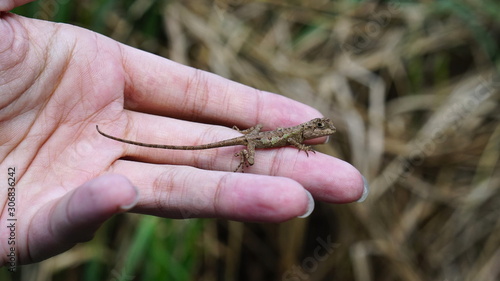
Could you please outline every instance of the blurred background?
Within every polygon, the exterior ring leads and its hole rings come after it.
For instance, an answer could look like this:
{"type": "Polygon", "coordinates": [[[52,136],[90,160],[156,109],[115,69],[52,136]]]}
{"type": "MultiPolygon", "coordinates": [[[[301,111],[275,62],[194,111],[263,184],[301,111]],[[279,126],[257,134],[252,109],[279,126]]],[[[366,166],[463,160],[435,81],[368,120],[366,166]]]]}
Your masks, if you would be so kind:
{"type": "Polygon", "coordinates": [[[328,144],[316,147],[321,151],[350,162],[365,175],[371,186],[371,192],[366,202],[338,205],[318,203],[311,217],[278,224],[251,224],[211,219],[174,220],[130,214],[119,215],[105,224],[90,242],[78,245],[71,250],[41,263],[20,267],[15,275],[0,269],[0,280],[353,280],[358,281],[423,280],[500,280],[500,105],[500,79],[498,75],[500,30],[500,3],[494,0],[390,1],[321,0],[303,1],[218,1],[90,0],[80,1],[58,0],[39,0],[12,11],[30,17],[82,26],[127,44],[191,66],[205,70],[259,89],[274,92],[313,106],[334,120],[338,132],[328,144]]]}

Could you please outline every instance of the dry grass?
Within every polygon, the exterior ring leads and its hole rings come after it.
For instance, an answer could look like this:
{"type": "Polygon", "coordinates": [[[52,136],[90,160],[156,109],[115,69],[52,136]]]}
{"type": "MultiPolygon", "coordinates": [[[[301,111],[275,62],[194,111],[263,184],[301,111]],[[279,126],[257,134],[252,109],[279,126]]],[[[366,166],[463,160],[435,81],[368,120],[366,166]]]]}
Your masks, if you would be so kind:
{"type": "MultiPolygon", "coordinates": [[[[201,252],[192,272],[194,280],[352,280],[361,281],[422,280],[498,280],[500,276],[500,173],[499,78],[494,60],[499,54],[497,48],[500,26],[497,16],[500,6],[489,1],[478,4],[472,1],[439,2],[382,5],[374,2],[284,1],[184,1],[159,3],[149,0],[136,0],[129,10],[112,9],[102,30],[117,40],[220,75],[257,88],[278,93],[311,105],[335,121],[339,132],[323,151],[352,163],[366,176],[371,185],[371,193],[366,202],[335,206],[320,204],[309,219],[292,221],[277,225],[261,225],[209,220],[205,221],[199,244],[201,252]],[[148,35],[136,27],[153,14],[160,19],[162,25],[148,35]],[[333,243],[326,251],[322,246],[329,241],[333,243]]],[[[132,276],[142,275],[140,269],[132,276]]]]}
{"type": "Polygon", "coordinates": [[[308,4],[277,1],[232,4],[220,1],[215,5],[192,0],[187,4],[174,3],[165,6],[168,37],[171,41],[167,57],[202,68],[255,87],[279,93],[314,106],[336,121],[340,134],[326,151],[350,162],[363,172],[371,184],[371,195],[365,203],[331,207],[322,204],[309,221],[294,221],[277,226],[254,226],[228,223],[229,240],[223,242],[227,250],[222,254],[220,268],[227,280],[268,280],[282,277],[286,280],[495,280],[499,278],[500,250],[499,136],[498,115],[499,80],[494,80],[495,67],[491,58],[498,50],[487,50],[490,38],[478,38],[480,29],[495,28],[498,35],[498,20],[473,14],[481,11],[480,7],[462,3],[474,17],[467,22],[452,10],[436,12],[437,7],[420,4],[403,5],[349,4],[346,0],[335,4],[315,0],[308,4]],[[323,256],[314,257],[316,247],[329,238],[335,243],[335,248],[323,256]],[[293,270],[301,267],[302,273],[293,270]]]}

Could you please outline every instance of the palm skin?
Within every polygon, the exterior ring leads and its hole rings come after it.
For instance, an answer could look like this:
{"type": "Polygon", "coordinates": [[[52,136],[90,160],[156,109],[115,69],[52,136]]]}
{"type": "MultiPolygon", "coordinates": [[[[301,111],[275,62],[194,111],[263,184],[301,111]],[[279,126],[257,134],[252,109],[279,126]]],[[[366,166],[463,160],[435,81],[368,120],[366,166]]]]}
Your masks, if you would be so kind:
{"type": "MultiPolygon", "coordinates": [[[[208,125],[190,121],[247,127],[260,123],[275,127],[295,125],[318,116],[318,111],[299,103],[270,93],[258,91],[205,72],[199,71],[132,48],[90,31],[72,26],[29,19],[7,13],[0,13],[0,129],[0,168],[2,184],[7,182],[7,169],[14,166],[16,172],[16,247],[17,263],[24,264],[39,261],[71,248],[74,244],[91,239],[96,229],[114,214],[127,211],[174,218],[203,217],[217,217],[237,220],[279,222],[305,214],[309,202],[307,189],[318,200],[335,203],[356,201],[363,194],[363,181],[359,172],[346,162],[319,153],[309,158],[291,148],[259,151],[256,165],[249,170],[252,174],[237,174],[229,172],[237,161],[231,148],[199,152],[167,151],[133,147],[104,138],[95,131],[96,123],[114,135],[146,142],[190,145],[196,143],[207,143],[237,135],[225,126],[208,125]]],[[[0,215],[0,264],[6,264],[10,246],[6,243],[9,233],[6,227],[8,215],[5,207],[0,215]]],[[[7,192],[0,192],[0,204],[7,204],[7,192]]]]}

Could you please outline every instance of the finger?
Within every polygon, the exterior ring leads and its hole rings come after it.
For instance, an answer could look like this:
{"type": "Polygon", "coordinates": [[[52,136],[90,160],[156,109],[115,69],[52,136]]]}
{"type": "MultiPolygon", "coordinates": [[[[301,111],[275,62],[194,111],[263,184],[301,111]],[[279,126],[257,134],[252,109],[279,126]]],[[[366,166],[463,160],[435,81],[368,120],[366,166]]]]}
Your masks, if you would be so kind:
{"type": "Polygon", "coordinates": [[[279,222],[303,215],[309,211],[310,201],[307,193],[300,184],[287,178],[235,173],[206,171],[190,167],[147,164],[129,161],[119,160],[112,168],[113,172],[126,175],[141,190],[141,200],[132,211],[173,218],[214,217],[243,221],[279,222]]]}
{"type": "MultiPolygon", "coordinates": [[[[291,147],[257,150],[254,165],[245,169],[246,172],[269,175],[288,177],[298,182],[312,193],[317,200],[333,203],[345,203],[359,200],[367,190],[362,175],[349,163],[321,153],[316,153],[307,157],[305,153],[291,147]]],[[[115,158],[127,156],[134,160],[162,164],[187,165],[209,170],[233,171],[239,163],[239,157],[234,157],[234,153],[238,152],[244,147],[240,146],[227,147],[205,150],[188,151],[180,150],[169,150],[140,147],[103,139],[103,146],[107,152],[115,151],[115,158]]],[[[129,136],[129,138],[152,143],[195,145],[233,137],[234,131],[218,129],[215,127],[183,121],[175,124],[166,123],[163,130],[152,130],[148,132],[129,136]],[[192,143],[192,136],[186,136],[186,132],[197,132],[198,137],[192,143]]],[[[142,132],[150,126],[143,126],[140,131],[142,132]]]]}
{"type": "Polygon", "coordinates": [[[115,214],[123,212],[131,208],[138,200],[138,192],[125,177],[117,175],[105,175],[88,182],[61,198],[53,205],[48,207],[44,210],[37,213],[32,222],[29,233],[29,243],[30,257],[32,262],[41,260],[59,253],[71,248],[74,244],[90,240],[100,225],[115,214]]]}
{"type": "Polygon", "coordinates": [[[166,115],[177,118],[220,124],[231,126],[235,125],[245,127],[249,127],[261,123],[271,127],[296,125],[316,117],[321,116],[317,110],[296,101],[274,94],[257,90],[204,71],[185,66],[149,53],[139,51],[130,47],[123,46],[125,72],[129,74],[125,89],[125,104],[128,109],[160,115],[166,115]]]}
{"type": "Polygon", "coordinates": [[[14,8],[22,5],[34,1],[32,0],[13,0],[9,1],[0,1],[0,11],[3,12],[7,12],[13,9],[14,8]]]}
{"type": "Polygon", "coordinates": [[[344,161],[319,152],[311,155],[308,158],[305,153],[298,151],[293,148],[284,148],[279,150],[267,150],[263,153],[260,153],[259,157],[249,171],[255,173],[263,173],[288,177],[298,182],[308,190],[309,190],[316,200],[332,203],[348,203],[360,200],[368,191],[368,186],[360,172],[350,164],[344,161]]]}
{"type": "MultiPolygon", "coordinates": [[[[342,160],[320,153],[316,153],[307,157],[305,153],[292,148],[283,148],[260,150],[256,151],[255,165],[243,168],[246,173],[276,176],[289,178],[297,182],[311,193],[316,200],[332,203],[348,203],[360,200],[367,191],[368,187],[359,171],[350,164],[342,160]]],[[[239,165],[240,159],[234,156],[233,152],[240,151],[236,148],[224,148],[202,151],[175,151],[150,149],[150,151],[142,151],[143,155],[134,154],[135,159],[139,159],[152,163],[195,166],[207,170],[214,170],[232,172],[239,165]]]]}
{"type": "MultiPolygon", "coordinates": [[[[313,195],[316,200],[323,201],[329,203],[348,203],[360,200],[367,191],[368,187],[361,173],[354,167],[350,164],[344,161],[319,152],[308,156],[303,152],[291,147],[284,148],[257,150],[254,165],[245,168],[245,172],[259,174],[284,177],[292,179],[308,190],[313,195]]],[[[225,150],[221,150],[217,155],[213,155],[214,159],[210,162],[209,159],[203,159],[208,155],[190,155],[196,159],[202,159],[207,161],[208,165],[199,165],[207,169],[233,171],[239,162],[239,158],[228,155],[230,151],[225,150]]],[[[189,162],[189,158],[179,158],[183,161],[189,162]]],[[[188,156],[179,154],[175,157],[190,157],[188,156]]],[[[161,161],[160,157],[153,159],[161,161]]],[[[166,155],[164,161],[169,158],[166,155]]],[[[191,164],[200,162],[193,161],[191,164]]]]}

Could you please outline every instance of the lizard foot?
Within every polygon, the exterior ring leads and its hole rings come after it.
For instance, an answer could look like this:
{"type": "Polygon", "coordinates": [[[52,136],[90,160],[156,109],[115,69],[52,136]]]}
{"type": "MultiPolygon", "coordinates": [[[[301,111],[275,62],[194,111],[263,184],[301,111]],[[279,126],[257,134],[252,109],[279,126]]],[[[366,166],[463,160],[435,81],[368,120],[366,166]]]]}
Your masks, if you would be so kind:
{"type": "Polygon", "coordinates": [[[300,144],[293,145],[300,151],[298,152],[303,151],[306,153],[307,157],[309,157],[309,153],[307,152],[311,152],[315,153],[315,151],[311,146],[302,144],[298,143],[300,144]]]}
{"type": "Polygon", "coordinates": [[[315,153],[315,152],[310,145],[306,145],[299,142],[292,138],[290,138],[287,140],[289,144],[293,145],[295,147],[300,151],[304,151],[306,154],[308,158],[309,156],[308,151],[315,153]]]}
{"type": "Polygon", "coordinates": [[[246,149],[234,154],[235,157],[241,157],[240,160],[238,167],[233,171],[236,172],[241,168],[241,172],[243,173],[244,171],[244,167],[248,167],[254,163],[250,163],[249,158],[249,154],[247,150],[246,149]]]}
{"type": "Polygon", "coordinates": [[[308,152],[310,152],[317,153],[314,151],[316,150],[314,150],[309,146],[305,146],[307,147],[300,149],[299,147],[299,153],[302,149],[306,154],[308,158],[309,156],[308,152]]]}

